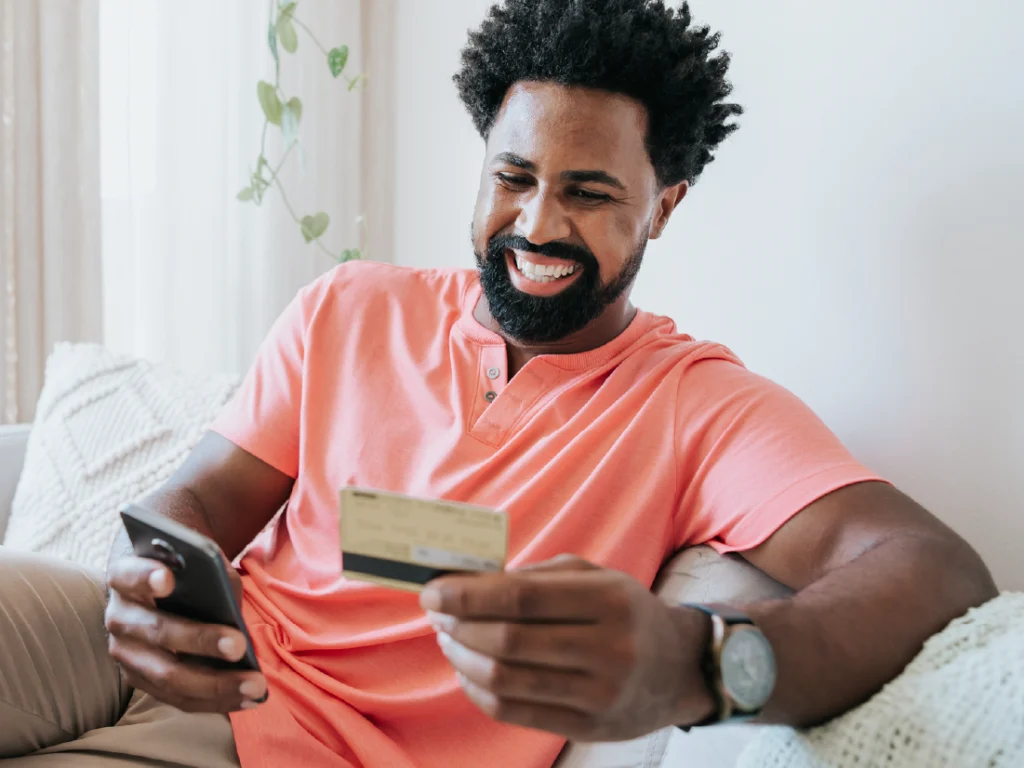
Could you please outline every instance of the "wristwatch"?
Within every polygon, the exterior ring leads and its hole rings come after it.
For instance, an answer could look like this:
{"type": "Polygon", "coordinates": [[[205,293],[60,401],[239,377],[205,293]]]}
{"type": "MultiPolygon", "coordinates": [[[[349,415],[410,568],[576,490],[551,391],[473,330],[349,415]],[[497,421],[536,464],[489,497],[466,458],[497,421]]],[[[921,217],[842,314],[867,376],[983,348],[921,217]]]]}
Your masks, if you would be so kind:
{"type": "Polygon", "coordinates": [[[707,719],[690,727],[750,721],[759,715],[773,692],[777,674],[775,659],[771,644],[750,618],[740,611],[725,605],[687,603],[683,606],[702,611],[710,616],[712,621],[712,639],[702,665],[706,681],[717,702],[717,711],[707,719]]]}

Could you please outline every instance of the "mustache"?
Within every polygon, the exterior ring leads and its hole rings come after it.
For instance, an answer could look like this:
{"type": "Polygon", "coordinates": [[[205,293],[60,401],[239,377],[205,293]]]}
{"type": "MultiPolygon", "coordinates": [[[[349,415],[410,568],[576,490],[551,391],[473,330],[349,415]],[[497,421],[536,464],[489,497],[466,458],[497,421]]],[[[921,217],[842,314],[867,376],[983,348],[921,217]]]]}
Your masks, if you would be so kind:
{"type": "Polygon", "coordinates": [[[511,235],[495,235],[488,243],[488,254],[491,259],[502,258],[505,249],[523,252],[530,252],[545,256],[578,262],[588,268],[596,269],[598,266],[596,258],[589,249],[583,246],[557,241],[537,245],[521,236],[511,235]]]}

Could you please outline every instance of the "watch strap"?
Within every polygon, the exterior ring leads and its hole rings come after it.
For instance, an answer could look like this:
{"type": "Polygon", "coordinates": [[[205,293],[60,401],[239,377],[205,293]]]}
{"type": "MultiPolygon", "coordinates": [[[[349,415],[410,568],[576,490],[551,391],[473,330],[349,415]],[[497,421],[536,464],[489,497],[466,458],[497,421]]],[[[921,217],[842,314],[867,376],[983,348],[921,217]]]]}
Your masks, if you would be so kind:
{"type": "Polygon", "coordinates": [[[720,682],[720,672],[717,668],[716,658],[723,641],[726,627],[738,625],[754,625],[753,620],[743,612],[730,606],[722,604],[682,603],[682,607],[692,608],[708,615],[712,621],[712,636],[702,662],[702,670],[706,683],[716,702],[716,710],[702,721],[686,726],[677,726],[685,732],[689,732],[691,728],[707,726],[726,722],[735,723],[752,720],[756,717],[756,713],[745,713],[736,711],[726,697],[720,682]]]}

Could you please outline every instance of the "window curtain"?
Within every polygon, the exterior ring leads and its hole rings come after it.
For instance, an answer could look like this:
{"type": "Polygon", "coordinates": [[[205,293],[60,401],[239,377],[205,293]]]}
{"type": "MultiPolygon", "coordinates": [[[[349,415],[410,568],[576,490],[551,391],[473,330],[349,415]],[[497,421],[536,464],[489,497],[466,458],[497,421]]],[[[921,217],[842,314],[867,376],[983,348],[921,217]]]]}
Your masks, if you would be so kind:
{"type": "MultiPolygon", "coordinates": [[[[280,49],[282,90],[303,100],[298,144],[280,173],[288,204],[277,189],[268,188],[262,207],[236,200],[259,155],[263,117],[257,95],[258,80],[274,81],[274,64],[268,45],[267,22],[280,9],[277,0],[99,0],[102,238],[105,341],[112,349],[170,363],[184,370],[245,372],[269,327],[298,289],[335,264],[331,257],[305,241],[288,208],[299,216],[325,211],[332,221],[322,241],[334,253],[365,243],[367,258],[391,261],[390,191],[394,176],[391,163],[393,23],[394,0],[300,0],[295,11],[298,48],[293,54],[280,49]],[[350,54],[342,77],[333,77],[324,54],[305,30],[307,26],[326,49],[347,44],[350,54]],[[350,91],[344,76],[367,75],[367,85],[350,91]]],[[[266,139],[267,160],[275,166],[284,149],[279,129],[271,126],[266,139]]]]}
{"type": "Polygon", "coordinates": [[[0,261],[0,423],[32,420],[36,399],[41,388],[46,356],[57,341],[101,341],[102,329],[99,186],[98,81],[98,0],[0,0],[0,261]]]}

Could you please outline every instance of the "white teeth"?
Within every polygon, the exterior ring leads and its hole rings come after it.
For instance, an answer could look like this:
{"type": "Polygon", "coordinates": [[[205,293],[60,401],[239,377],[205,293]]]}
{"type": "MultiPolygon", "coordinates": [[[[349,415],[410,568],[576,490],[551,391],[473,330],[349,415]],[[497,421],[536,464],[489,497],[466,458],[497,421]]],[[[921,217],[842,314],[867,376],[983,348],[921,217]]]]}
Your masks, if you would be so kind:
{"type": "Polygon", "coordinates": [[[576,265],[541,265],[532,263],[516,253],[515,259],[517,267],[522,274],[533,281],[545,283],[572,274],[576,271],[576,265]]]}

